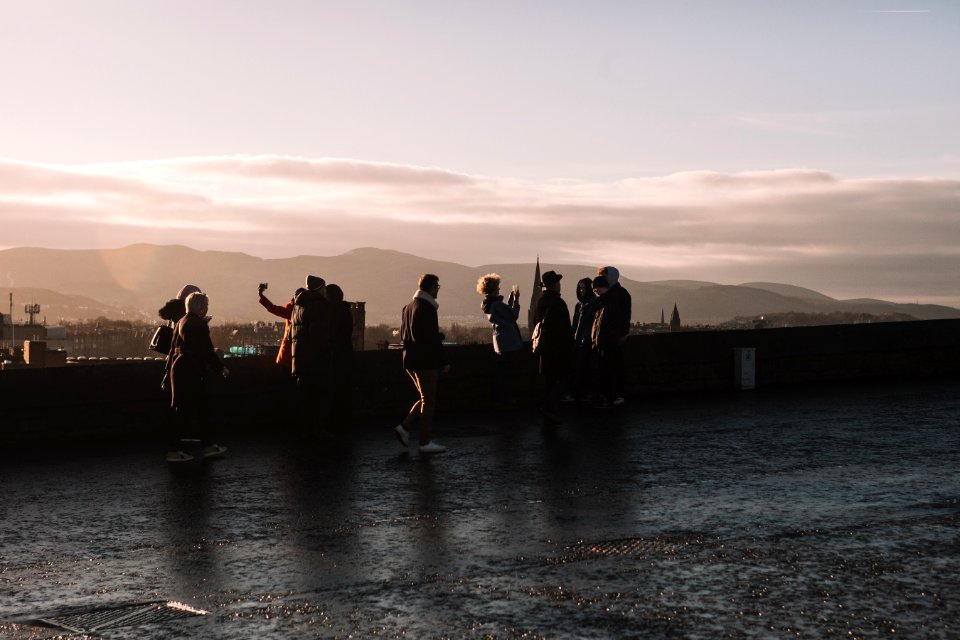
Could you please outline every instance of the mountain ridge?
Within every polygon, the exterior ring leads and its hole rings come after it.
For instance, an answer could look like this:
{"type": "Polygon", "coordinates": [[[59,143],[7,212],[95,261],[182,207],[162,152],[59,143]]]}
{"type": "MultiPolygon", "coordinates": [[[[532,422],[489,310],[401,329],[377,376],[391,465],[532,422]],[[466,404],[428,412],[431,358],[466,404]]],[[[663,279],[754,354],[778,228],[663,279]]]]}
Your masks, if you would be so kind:
{"type": "MultiPolygon", "coordinates": [[[[61,296],[56,303],[32,300],[46,306],[56,304],[64,320],[90,319],[93,307],[124,315],[124,319],[157,320],[156,311],[186,283],[196,284],[211,296],[211,314],[219,321],[249,322],[274,320],[258,303],[256,289],[259,282],[270,282],[266,295],[275,303],[284,304],[311,273],[341,285],[347,299],[366,301],[367,324],[396,324],[402,307],[414,293],[419,275],[428,272],[439,274],[443,287],[439,297],[441,323],[485,324],[475,286],[478,277],[494,270],[502,276],[505,289],[516,283],[521,289],[521,325],[525,320],[533,283],[534,263],[492,264],[471,266],[417,256],[397,250],[362,247],[334,256],[298,256],[286,258],[261,258],[240,252],[202,251],[183,245],[157,245],[141,243],[114,249],[77,249],[67,250],[22,247],[0,250],[0,286],[20,297],[25,289],[51,291],[61,296]],[[84,296],[83,302],[70,303],[69,296],[84,296]]],[[[736,286],[691,280],[644,282],[620,277],[634,299],[633,317],[635,322],[656,323],[677,304],[684,324],[713,324],[739,317],[791,311],[810,313],[849,311],[864,313],[906,313],[919,319],[960,317],[960,310],[945,306],[907,304],[861,299],[853,301],[836,300],[813,290],[786,284],[755,282],[736,286]]],[[[563,294],[572,310],[577,280],[597,274],[594,266],[541,262],[541,271],[554,270],[563,274],[563,294]]]]}

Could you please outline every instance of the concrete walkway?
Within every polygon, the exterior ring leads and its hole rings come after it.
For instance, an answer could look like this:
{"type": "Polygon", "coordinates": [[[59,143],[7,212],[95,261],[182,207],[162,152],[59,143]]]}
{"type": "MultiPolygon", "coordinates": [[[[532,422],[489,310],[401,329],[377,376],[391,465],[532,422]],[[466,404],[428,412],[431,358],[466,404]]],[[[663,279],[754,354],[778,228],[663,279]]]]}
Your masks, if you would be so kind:
{"type": "Polygon", "coordinates": [[[64,631],[36,630],[28,621],[53,617],[79,631],[96,627],[84,613],[101,608],[99,636],[109,638],[407,637],[412,638],[875,638],[955,638],[960,636],[960,389],[957,380],[654,400],[606,413],[571,410],[567,424],[546,435],[532,414],[437,415],[436,436],[450,451],[429,459],[401,449],[387,425],[360,427],[345,445],[253,439],[230,441],[229,457],[175,473],[147,444],[79,451],[6,451],[0,481],[0,638],[51,637],[64,631]],[[171,600],[207,611],[209,615],[125,615],[146,603],[171,600]]]}

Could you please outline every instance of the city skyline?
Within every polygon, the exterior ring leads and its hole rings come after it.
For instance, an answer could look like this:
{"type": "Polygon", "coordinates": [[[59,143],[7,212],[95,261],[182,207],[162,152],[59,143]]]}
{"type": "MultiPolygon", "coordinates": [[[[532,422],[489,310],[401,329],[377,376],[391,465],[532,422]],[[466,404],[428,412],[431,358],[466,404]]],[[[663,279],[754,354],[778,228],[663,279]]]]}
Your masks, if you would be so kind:
{"type": "Polygon", "coordinates": [[[956,85],[960,7],[948,2],[763,3],[641,2],[488,4],[448,3],[234,3],[0,2],[0,77],[6,97],[0,108],[0,247],[107,248],[145,242],[251,253],[259,256],[332,255],[369,245],[468,264],[532,262],[538,253],[552,262],[611,263],[638,280],[778,281],[809,287],[839,298],[866,297],[958,305],[960,170],[960,86],[956,85]]]}

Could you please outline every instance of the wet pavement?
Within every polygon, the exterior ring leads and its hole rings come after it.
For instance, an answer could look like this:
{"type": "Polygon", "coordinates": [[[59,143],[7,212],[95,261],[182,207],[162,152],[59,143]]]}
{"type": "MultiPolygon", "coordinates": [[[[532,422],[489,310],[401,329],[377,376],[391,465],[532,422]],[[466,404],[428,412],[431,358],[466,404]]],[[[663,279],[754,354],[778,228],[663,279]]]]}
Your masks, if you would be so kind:
{"type": "Polygon", "coordinates": [[[545,434],[532,414],[437,415],[437,438],[450,449],[432,458],[401,450],[387,424],[359,426],[344,445],[249,438],[232,440],[228,457],[173,473],[156,448],[145,443],[78,451],[6,451],[0,475],[0,638],[85,637],[79,632],[28,629],[25,622],[104,608],[125,611],[153,601],[176,601],[209,614],[119,619],[100,627],[97,637],[338,638],[958,638],[960,631],[960,388],[955,380],[637,401],[613,413],[571,409],[565,426],[545,434]]]}

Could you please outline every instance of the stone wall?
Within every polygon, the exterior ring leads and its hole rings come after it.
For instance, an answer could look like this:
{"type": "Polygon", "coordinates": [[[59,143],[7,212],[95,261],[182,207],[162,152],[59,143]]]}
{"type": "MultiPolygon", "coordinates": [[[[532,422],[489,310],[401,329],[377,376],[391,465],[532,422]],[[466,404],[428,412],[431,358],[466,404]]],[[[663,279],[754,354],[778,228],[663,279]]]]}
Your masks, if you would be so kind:
{"type": "MultiPolygon", "coordinates": [[[[871,379],[946,376],[960,374],[960,320],[931,321],[713,332],[695,332],[632,336],[626,345],[627,395],[734,391],[734,348],[756,348],[756,384],[759,389],[788,385],[871,379]]],[[[160,388],[161,362],[122,362],[0,372],[0,440],[143,436],[161,431],[169,418],[168,397],[160,388]]],[[[227,380],[215,379],[210,386],[212,413],[224,429],[271,430],[288,423],[295,404],[292,382],[267,356],[228,360],[232,374],[227,380]]],[[[401,352],[392,350],[355,353],[350,402],[355,420],[381,419],[392,424],[414,400],[412,387],[401,368],[401,352]]],[[[451,347],[448,352],[453,371],[441,381],[439,410],[483,409],[489,405],[494,358],[490,345],[451,347]]],[[[538,394],[535,358],[525,351],[517,362],[509,385],[515,406],[535,406],[538,394]]]]}

